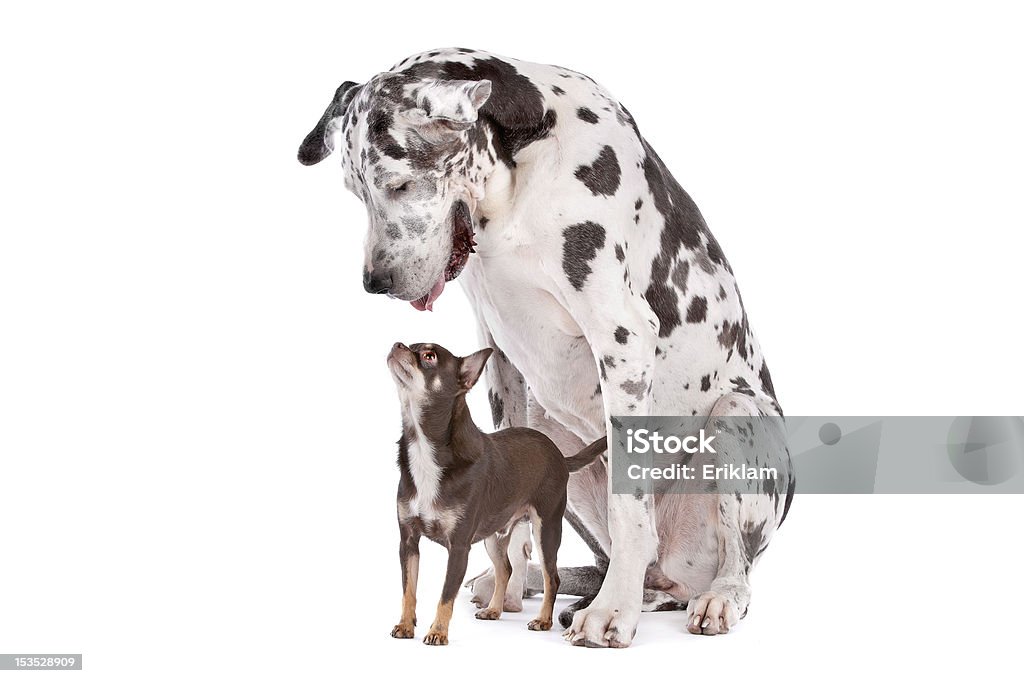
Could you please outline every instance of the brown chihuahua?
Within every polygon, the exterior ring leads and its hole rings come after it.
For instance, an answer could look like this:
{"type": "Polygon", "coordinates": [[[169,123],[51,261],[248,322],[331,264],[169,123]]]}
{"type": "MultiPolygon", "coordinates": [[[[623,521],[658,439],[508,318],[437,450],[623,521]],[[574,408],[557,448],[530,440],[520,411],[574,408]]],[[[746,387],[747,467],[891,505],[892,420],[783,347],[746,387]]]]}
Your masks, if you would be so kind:
{"type": "Polygon", "coordinates": [[[529,630],[550,630],[554,601],[559,583],[556,562],[560,542],[569,473],[585,467],[607,448],[604,437],[567,459],[547,436],[530,428],[510,428],[486,435],[473,422],[464,396],[477,381],[493,349],[486,348],[461,359],[437,344],[394,344],[387,358],[400,397],[403,426],[398,458],[400,477],[397,498],[403,590],[402,618],[392,631],[393,638],[414,637],[420,535],[449,548],[447,572],[435,618],[423,642],[430,645],[446,645],[454,599],[464,578],[471,544],[483,539],[495,573],[495,590],[488,606],[476,612],[477,619],[499,619],[512,566],[507,554],[511,527],[527,514],[531,520],[535,541],[540,550],[545,592],[539,616],[528,624],[529,630]]]}

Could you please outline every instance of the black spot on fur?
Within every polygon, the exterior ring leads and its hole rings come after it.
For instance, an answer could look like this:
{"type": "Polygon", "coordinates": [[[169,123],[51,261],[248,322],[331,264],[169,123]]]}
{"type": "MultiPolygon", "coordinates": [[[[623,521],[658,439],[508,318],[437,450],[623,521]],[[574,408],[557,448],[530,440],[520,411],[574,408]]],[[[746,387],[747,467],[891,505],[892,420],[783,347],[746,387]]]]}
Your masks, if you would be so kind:
{"type": "Polygon", "coordinates": [[[701,391],[706,392],[710,390],[710,375],[704,375],[701,379],[701,391]]]}
{"type": "Polygon", "coordinates": [[[740,322],[728,321],[723,321],[722,330],[718,336],[718,340],[723,349],[729,350],[730,352],[734,349],[739,353],[740,357],[746,360],[748,355],[748,347],[747,342],[749,327],[745,312],[740,322]]]}
{"type": "Polygon", "coordinates": [[[715,242],[701,214],[692,200],[671,175],[658,155],[637,132],[645,149],[646,156],[642,165],[646,180],[657,210],[664,217],[664,227],[661,234],[660,252],[652,262],[651,283],[646,294],[649,303],[661,322],[660,336],[667,337],[680,322],[677,297],[666,292],[671,289],[668,283],[672,263],[681,246],[693,251],[701,250],[707,244],[708,255],[711,260],[720,259],[720,263],[728,267],[716,242],[713,250],[711,244],[715,242]]]}
{"type": "Polygon", "coordinates": [[[699,323],[706,321],[707,309],[707,301],[705,297],[696,296],[692,300],[687,310],[686,323],[699,323]]]}
{"type": "Polygon", "coordinates": [[[551,87],[551,91],[556,95],[560,96],[565,94],[565,91],[561,88],[556,85],[552,85],[551,87]]]}
{"type": "Polygon", "coordinates": [[[614,335],[616,342],[623,345],[627,343],[630,332],[625,327],[619,326],[615,331],[614,335]]]}
{"type": "Polygon", "coordinates": [[[490,389],[488,391],[488,396],[491,409],[493,425],[495,429],[500,428],[504,415],[504,400],[496,393],[490,389]]]}
{"type": "Polygon", "coordinates": [[[373,108],[367,116],[368,134],[369,142],[383,154],[395,159],[404,159],[407,155],[405,150],[390,133],[390,128],[393,123],[393,117],[390,111],[380,108],[373,108]]]}
{"type": "Polygon", "coordinates": [[[672,274],[672,281],[676,286],[681,294],[685,295],[687,291],[687,284],[689,272],[689,262],[685,260],[681,260],[676,266],[672,274]]]}
{"type": "Polygon", "coordinates": [[[605,145],[595,160],[591,165],[582,165],[577,168],[575,175],[595,196],[600,195],[613,196],[619,187],[621,176],[621,171],[616,154],[612,147],[605,145]]]}
{"type": "Polygon", "coordinates": [[[790,509],[795,492],[795,477],[791,469],[790,471],[787,484],[786,495],[782,517],[779,523],[780,527],[785,520],[790,509]]]}
{"type": "Polygon", "coordinates": [[[620,263],[624,262],[625,258],[624,250],[621,245],[615,244],[614,250],[616,258],[620,263]]]}
{"type": "Polygon", "coordinates": [[[741,531],[741,535],[744,545],[745,554],[749,563],[753,563],[754,559],[762,552],[763,532],[765,521],[763,520],[757,525],[750,523],[746,524],[741,531]]]}
{"type": "Polygon", "coordinates": [[[763,362],[759,373],[759,378],[761,382],[761,386],[763,391],[774,399],[777,398],[775,392],[770,373],[765,362],[763,362]]]}
{"type": "Polygon", "coordinates": [[[670,336],[672,330],[680,324],[679,306],[677,293],[673,288],[662,282],[654,281],[649,286],[644,295],[659,321],[659,337],[664,338],[670,336]]]}
{"type": "Polygon", "coordinates": [[[736,377],[731,380],[731,384],[733,385],[733,391],[738,393],[753,397],[756,394],[744,377],[736,377]]]}
{"type": "Polygon", "coordinates": [[[568,226],[563,232],[564,241],[563,246],[563,269],[569,281],[576,290],[581,290],[587,277],[592,271],[588,262],[596,257],[598,251],[604,247],[605,239],[605,231],[603,227],[590,221],[568,226]]]}
{"type": "Polygon", "coordinates": [[[586,107],[579,107],[577,110],[577,117],[586,122],[591,124],[595,124],[599,122],[599,118],[593,111],[586,107]]]}

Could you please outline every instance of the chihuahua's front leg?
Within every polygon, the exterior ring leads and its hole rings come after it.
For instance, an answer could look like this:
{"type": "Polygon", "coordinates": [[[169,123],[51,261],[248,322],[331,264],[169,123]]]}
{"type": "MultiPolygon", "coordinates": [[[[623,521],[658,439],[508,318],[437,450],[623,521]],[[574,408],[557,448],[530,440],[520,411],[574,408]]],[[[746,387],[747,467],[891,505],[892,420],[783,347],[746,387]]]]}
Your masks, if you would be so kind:
{"type": "Polygon", "coordinates": [[[468,540],[453,540],[449,548],[448,562],[445,580],[434,621],[424,639],[424,643],[431,645],[448,645],[448,628],[453,610],[453,603],[459,588],[464,579],[467,567],[470,544],[468,540]]]}
{"type": "Polygon", "coordinates": [[[392,637],[399,638],[413,638],[416,621],[416,597],[419,563],[419,544],[420,534],[418,530],[406,523],[400,521],[400,541],[399,554],[402,571],[402,577],[403,595],[401,619],[391,632],[392,637]]]}

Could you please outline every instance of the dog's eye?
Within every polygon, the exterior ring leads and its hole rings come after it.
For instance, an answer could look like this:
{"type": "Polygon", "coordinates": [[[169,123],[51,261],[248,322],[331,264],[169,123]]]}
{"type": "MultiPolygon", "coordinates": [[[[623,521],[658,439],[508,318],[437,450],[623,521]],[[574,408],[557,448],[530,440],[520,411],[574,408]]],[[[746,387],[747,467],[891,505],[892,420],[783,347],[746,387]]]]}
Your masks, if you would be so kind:
{"type": "Polygon", "coordinates": [[[423,360],[429,362],[434,362],[436,359],[436,354],[431,351],[427,351],[422,354],[423,360]]]}
{"type": "Polygon", "coordinates": [[[410,185],[410,181],[406,181],[389,189],[393,195],[398,195],[403,194],[408,191],[410,185]]]}

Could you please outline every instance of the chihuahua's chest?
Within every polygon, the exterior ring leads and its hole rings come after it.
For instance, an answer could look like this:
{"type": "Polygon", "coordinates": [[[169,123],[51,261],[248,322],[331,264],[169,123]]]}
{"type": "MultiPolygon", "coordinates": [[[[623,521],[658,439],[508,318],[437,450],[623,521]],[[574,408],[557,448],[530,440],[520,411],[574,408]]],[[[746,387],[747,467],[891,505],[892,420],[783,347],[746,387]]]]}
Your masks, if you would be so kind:
{"type": "Polygon", "coordinates": [[[436,542],[446,545],[454,529],[460,520],[464,509],[463,505],[444,501],[442,493],[443,470],[436,462],[433,447],[426,438],[419,433],[410,438],[405,438],[406,457],[413,488],[411,495],[399,496],[398,505],[398,517],[403,523],[416,522],[424,535],[436,542]]]}

